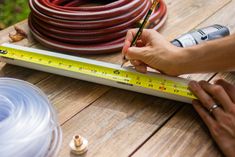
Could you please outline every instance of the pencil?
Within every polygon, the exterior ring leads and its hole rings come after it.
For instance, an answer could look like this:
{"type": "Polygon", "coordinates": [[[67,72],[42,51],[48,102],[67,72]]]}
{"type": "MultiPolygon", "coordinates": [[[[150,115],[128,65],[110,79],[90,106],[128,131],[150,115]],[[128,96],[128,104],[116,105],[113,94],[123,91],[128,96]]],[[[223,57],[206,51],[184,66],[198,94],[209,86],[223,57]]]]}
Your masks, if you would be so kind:
{"type": "MultiPolygon", "coordinates": [[[[133,40],[131,44],[131,47],[136,46],[136,43],[139,38],[141,35],[151,15],[156,7],[159,3],[159,0],[154,0],[151,7],[145,17],[139,29],[138,30],[138,31],[133,40]]],[[[125,56],[124,54],[123,60],[121,66],[122,68],[127,61],[128,63],[128,60],[125,56]]]]}

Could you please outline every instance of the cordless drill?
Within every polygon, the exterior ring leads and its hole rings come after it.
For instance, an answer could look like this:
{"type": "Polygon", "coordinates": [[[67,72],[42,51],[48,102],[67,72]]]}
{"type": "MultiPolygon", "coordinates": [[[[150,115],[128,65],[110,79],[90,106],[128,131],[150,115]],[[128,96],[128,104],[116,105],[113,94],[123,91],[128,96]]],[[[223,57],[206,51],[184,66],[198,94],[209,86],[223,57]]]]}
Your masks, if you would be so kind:
{"type": "Polygon", "coordinates": [[[182,35],[170,42],[174,45],[178,47],[188,47],[192,46],[197,45],[204,42],[221,38],[225,37],[231,34],[228,28],[227,27],[216,24],[211,26],[196,30],[190,32],[182,35]]]}

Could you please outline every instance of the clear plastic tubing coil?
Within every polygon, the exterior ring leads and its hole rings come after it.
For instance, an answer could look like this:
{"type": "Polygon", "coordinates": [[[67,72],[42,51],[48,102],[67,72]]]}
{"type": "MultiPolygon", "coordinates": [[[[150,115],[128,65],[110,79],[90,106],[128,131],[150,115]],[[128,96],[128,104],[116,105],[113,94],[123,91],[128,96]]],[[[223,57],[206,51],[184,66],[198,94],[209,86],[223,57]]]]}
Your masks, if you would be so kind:
{"type": "Polygon", "coordinates": [[[3,157],[54,157],[58,155],[59,149],[61,145],[62,139],[62,133],[61,129],[58,124],[55,112],[52,106],[45,95],[36,87],[26,82],[14,79],[6,78],[0,78],[0,156],[3,157]]]}

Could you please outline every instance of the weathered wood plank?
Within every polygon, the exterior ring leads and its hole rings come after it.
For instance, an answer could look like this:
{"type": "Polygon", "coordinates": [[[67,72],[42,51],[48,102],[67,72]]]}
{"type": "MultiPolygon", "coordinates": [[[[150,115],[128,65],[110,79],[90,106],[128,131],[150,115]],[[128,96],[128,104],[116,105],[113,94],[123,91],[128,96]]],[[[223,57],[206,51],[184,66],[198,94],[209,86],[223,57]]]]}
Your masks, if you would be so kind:
{"type": "Polygon", "coordinates": [[[183,33],[185,33],[193,29],[208,18],[204,18],[206,17],[210,17],[211,16],[217,11],[223,8],[225,4],[226,4],[232,0],[218,0],[208,1],[202,0],[188,1],[190,0],[184,1],[176,1],[166,0],[169,10],[169,17],[167,21],[167,27],[165,27],[160,31],[170,40],[174,39],[177,36],[183,33]]]}
{"type": "Polygon", "coordinates": [[[218,73],[210,82],[212,83],[217,80],[220,79],[224,79],[229,82],[235,85],[235,72],[229,72],[231,73],[227,72],[223,72],[225,73],[218,73]]]}
{"type": "Polygon", "coordinates": [[[0,76],[3,77],[7,77],[19,79],[27,81],[33,84],[35,84],[39,82],[43,79],[47,78],[50,74],[39,71],[28,69],[12,65],[5,65],[1,68],[0,69],[1,74],[0,76]]]}
{"type": "MultiPolygon", "coordinates": [[[[99,156],[128,156],[139,146],[155,132],[178,110],[179,106],[169,105],[170,104],[176,104],[169,101],[131,92],[121,90],[113,89],[102,97],[103,94],[107,92],[108,87],[93,84],[81,81],[76,82],[75,80],[61,77],[54,81],[55,76],[45,77],[30,82],[37,83],[39,81],[38,86],[47,93],[58,111],[60,123],[67,122],[63,125],[64,135],[64,140],[62,154],[61,156],[69,156],[69,149],[67,145],[73,134],[77,132],[89,138],[90,145],[89,156],[99,156]],[[101,97],[98,101],[94,101],[100,97],[101,97]],[[89,106],[92,102],[93,104],[89,106]],[[73,118],[69,120],[72,116],[73,118]]],[[[209,0],[212,5],[205,5],[200,8],[193,6],[196,4],[210,4],[202,0],[194,1],[188,1],[186,6],[193,14],[186,14],[181,5],[186,1],[180,0],[175,5],[173,0],[166,0],[170,8],[170,16],[168,20],[175,18],[176,21],[168,23],[165,27],[172,27],[162,31],[168,38],[172,38],[179,34],[186,32],[196,26],[202,21],[206,19],[228,1],[209,0]],[[177,23],[186,20],[191,24],[176,30],[177,23]],[[194,18],[195,13],[199,9],[200,16],[194,18]],[[201,12],[208,7],[209,9],[206,14],[201,12]],[[179,21],[177,21],[177,14],[181,16],[179,21]],[[171,10],[177,8],[174,12],[171,10]]],[[[93,58],[96,59],[116,63],[120,63],[120,54],[111,54],[109,55],[94,56],[93,58]]],[[[5,72],[14,77],[29,80],[28,78],[35,78],[35,75],[25,75],[20,72],[14,70],[11,72],[5,72]]],[[[16,44],[31,46],[35,44],[30,35],[30,40],[25,40],[16,44]]],[[[26,21],[19,24],[24,30],[28,31],[26,21]]],[[[13,31],[11,27],[10,29],[4,30],[4,36],[13,31]]],[[[5,42],[9,39],[5,37],[0,39],[0,43],[5,42]]]]}
{"type": "Polygon", "coordinates": [[[15,44],[19,45],[26,46],[30,47],[36,43],[31,34],[29,30],[29,28],[27,22],[29,21],[25,20],[23,21],[22,21],[16,24],[5,29],[0,31],[0,44],[7,42],[11,42],[9,37],[9,33],[14,34],[15,32],[14,26],[16,26],[25,31],[28,37],[25,39],[21,41],[14,43],[15,44]]]}
{"type": "Polygon", "coordinates": [[[62,126],[63,132],[64,133],[63,138],[64,139],[62,147],[63,148],[60,155],[61,157],[70,156],[70,153],[68,145],[71,139],[74,134],[80,134],[89,139],[89,150],[86,156],[119,156],[128,156],[134,150],[154,132],[158,127],[162,126],[167,119],[179,109],[180,105],[170,101],[166,101],[163,99],[157,99],[154,97],[121,90],[117,89],[113,89],[96,101],[90,106],[77,115],[62,126]]]}
{"type": "MultiPolygon", "coordinates": [[[[205,125],[202,125],[202,121],[195,115],[195,111],[187,107],[183,107],[183,109],[178,113],[158,132],[141,148],[132,156],[139,156],[143,155],[148,156],[160,156],[158,155],[165,156],[221,156],[221,154],[209,135],[209,134],[205,129],[205,125]]],[[[235,32],[235,21],[230,20],[235,14],[235,9],[234,11],[235,4],[234,0],[231,3],[222,9],[206,21],[199,25],[199,27],[210,25],[216,23],[220,23],[225,25],[230,26],[232,32],[235,32]]],[[[212,81],[216,79],[223,78],[235,84],[235,75],[230,73],[221,73],[214,77],[212,81]]]]}
{"type": "Polygon", "coordinates": [[[201,157],[213,157],[222,156],[218,149],[214,149],[216,148],[213,142],[207,132],[206,128],[200,119],[194,111],[191,106],[186,106],[179,112],[160,130],[140,149],[132,156],[137,157],[147,156],[152,157],[164,156],[179,157],[186,156],[201,157]]]}
{"type": "MultiPolygon", "coordinates": [[[[78,133],[83,135],[88,138],[90,143],[89,150],[90,150],[86,156],[128,156],[156,131],[163,126],[165,122],[181,108],[180,103],[154,97],[131,92],[119,90],[120,89],[113,89],[108,91],[105,95],[101,97],[90,106],[67,122],[62,126],[64,134],[63,148],[60,156],[69,156],[68,144],[74,134],[78,133]],[[117,119],[117,117],[121,117],[121,119],[117,119]],[[144,119],[140,123],[140,119],[144,119]],[[123,128],[118,127],[123,125],[123,128]],[[124,125],[128,122],[128,124],[124,125]]],[[[64,104],[70,104],[69,102],[64,104]]]]}
{"type": "MultiPolygon", "coordinates": [[[[53,95],[54,96],[48,97],[50,98],[52,103],[55,107],[58,114],[58,116],[60,124],[64,123],[82,110],[87,107],[95,101],[110,89],[110,87],[105,86],[92,83],[90,83],[83,81],[73,80],[73,83],[69,83],[69,86],[63,90],[59,90],[55,85],[54,87],[51,91],[53,95]],[[54,93],[59,93],[57,94],[54,93]]],[[[63,81],[67,79],[63,79],[62,81],[63,81]]],[[[45,89],[44,86],[43,89],[45,89]]]]}

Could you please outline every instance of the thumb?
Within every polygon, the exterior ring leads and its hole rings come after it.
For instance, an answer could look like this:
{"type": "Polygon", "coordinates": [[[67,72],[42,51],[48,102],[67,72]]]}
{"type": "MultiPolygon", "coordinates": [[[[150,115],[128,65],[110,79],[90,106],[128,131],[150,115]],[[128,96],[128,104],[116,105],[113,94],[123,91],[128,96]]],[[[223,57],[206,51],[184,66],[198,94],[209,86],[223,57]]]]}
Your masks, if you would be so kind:
{"type": "Polygon", "coordinates": [[[137,60],[144,61],[144,57],[147,51],[147,48],[145,47],[140,47],[142,48],[136,47],[131,47],[127,49],[126,55],[127,59],[132,60],[137,60]]]}

